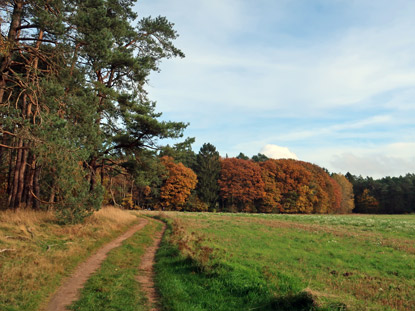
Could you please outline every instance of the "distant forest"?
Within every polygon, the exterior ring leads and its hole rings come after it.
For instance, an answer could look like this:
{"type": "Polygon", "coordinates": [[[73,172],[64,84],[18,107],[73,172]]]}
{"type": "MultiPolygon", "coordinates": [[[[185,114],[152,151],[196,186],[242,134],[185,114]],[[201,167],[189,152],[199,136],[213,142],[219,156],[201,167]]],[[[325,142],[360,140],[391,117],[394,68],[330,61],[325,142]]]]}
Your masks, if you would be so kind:
{"type": "Polygon", "coordinates": [[[353,185],[353,189],[355,198],[355,207],[352,211],[357,213],[390,214],[415,213],[415,174],[407,174],[406,176],[394,177],[387,177],[376,180],[370,177],[366,177],[366,178],[354,176],[347,172],[346,176],[353,185]]]}

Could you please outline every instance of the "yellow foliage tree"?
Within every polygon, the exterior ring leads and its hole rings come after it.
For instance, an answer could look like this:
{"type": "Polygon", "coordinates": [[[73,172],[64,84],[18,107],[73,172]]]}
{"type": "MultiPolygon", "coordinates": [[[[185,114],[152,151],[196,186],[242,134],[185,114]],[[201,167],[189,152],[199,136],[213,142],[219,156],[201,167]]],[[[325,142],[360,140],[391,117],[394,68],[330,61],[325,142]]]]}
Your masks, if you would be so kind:
{"type": "Polygon", "coordinates": [[[341,206],[339,212],[340,213],[351,213],[355,206],[354,203],[354,197],[353,186],[345,176],[341,174],[333,174],[332,177],[340,185],[342,194],[341,206]]]}
{"type": "Polygon", "coordinates": [[[197,176],[191,169],[186,167],[181,163],[175,163],[172,157],[165,156],[161,158],[161,162],[166,168],[168,172],[168,176],[160,190],[160,201],[157,207],[163,210],[182,210],[193,189],[195,189],[197,182],[197,176]]]}

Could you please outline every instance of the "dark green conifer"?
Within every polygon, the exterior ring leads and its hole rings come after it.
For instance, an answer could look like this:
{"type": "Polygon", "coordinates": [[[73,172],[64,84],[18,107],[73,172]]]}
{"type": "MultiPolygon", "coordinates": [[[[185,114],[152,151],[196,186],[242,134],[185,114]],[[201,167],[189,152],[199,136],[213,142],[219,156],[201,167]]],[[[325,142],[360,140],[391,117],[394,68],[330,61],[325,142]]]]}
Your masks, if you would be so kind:
{"type": "Polygon", "coordinates": [[[197,195],[201,200],[209,205],[210,210],[214,209],[219,199],[219,192],[220,188],[218,182],[220,175],[221,167],[219,154],[216,149],[213,145],[209,143],[205,143],[201,148],[196,158],[196,162],[195,171],[197,175],[198,179],[198,183],[196,189],[197,195]]]}

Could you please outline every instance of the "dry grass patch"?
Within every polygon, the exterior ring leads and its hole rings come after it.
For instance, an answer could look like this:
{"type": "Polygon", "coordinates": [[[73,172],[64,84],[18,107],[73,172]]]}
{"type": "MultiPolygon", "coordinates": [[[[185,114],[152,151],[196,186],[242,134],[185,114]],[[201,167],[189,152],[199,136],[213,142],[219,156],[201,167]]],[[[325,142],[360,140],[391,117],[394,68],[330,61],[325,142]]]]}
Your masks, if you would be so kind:
{"type": "Polygon", "coordinates": [[[38,310],[46,301],[48,296],[56,290],[63,277],[67,276],[77,265],[103,244],[118,235],[135,222],[138,217],[130,212],[111,207],[105,207],[87,219],[84,224],[62,226],[58,224],[53,212],[25,210],[5,211],[0,211],[0,250],[9,249],[0,253],[0,310],[38,310]]]}

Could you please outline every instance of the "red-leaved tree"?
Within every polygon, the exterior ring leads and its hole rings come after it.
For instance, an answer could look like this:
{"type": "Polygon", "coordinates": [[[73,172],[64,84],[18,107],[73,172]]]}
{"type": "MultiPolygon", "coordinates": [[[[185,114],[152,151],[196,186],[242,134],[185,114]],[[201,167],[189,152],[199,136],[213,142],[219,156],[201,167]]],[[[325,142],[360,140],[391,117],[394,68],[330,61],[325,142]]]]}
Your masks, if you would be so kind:
{"type": "Polygon", "coordinates": [[[252,161],[234,158],[229,158],[221,160],[221,173],[219,181],[222,203],[226,209],[233,211],[241,211],[250,212],[255,211],[254,201],[261,199],[265,196],[264,183],[261,174],[261,170],[258,164],[252,161]]]}

